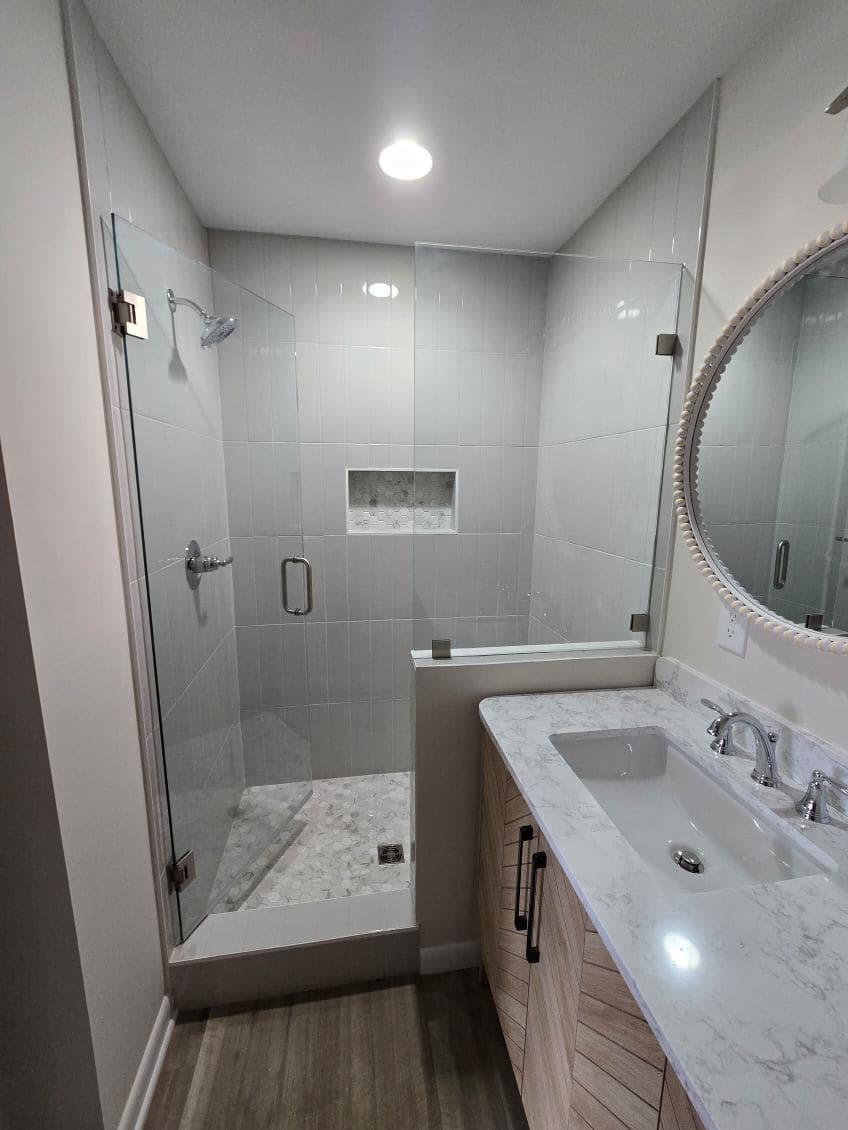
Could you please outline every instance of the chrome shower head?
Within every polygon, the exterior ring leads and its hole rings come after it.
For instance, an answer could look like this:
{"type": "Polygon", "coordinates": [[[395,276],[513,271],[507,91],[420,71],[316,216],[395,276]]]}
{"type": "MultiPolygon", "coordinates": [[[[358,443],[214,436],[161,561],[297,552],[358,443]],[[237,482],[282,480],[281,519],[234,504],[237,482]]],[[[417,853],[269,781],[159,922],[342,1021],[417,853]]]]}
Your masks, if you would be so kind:
{"type": "Polygon", "coordinates": [[[235,316],[216,317],[207,315],[204,319],[205,327],[201,335],[201,348],[209,348],[217,345],[228,337],[237,328],[238,320],[235,316]]]}
{"type": "Polygon", "coordinates": [[[171,313],[174,313],[179,305],[187,306],[192,309],[202,318],[204,325],[200,340],[202,348],[209,348],[217,345],[228,337],[238,327],[238,318],[231,316],[216,316],[203,310],[197,303],[190,299],[177,297],[172,290],[168,289],[166,296],[171,313]]]}

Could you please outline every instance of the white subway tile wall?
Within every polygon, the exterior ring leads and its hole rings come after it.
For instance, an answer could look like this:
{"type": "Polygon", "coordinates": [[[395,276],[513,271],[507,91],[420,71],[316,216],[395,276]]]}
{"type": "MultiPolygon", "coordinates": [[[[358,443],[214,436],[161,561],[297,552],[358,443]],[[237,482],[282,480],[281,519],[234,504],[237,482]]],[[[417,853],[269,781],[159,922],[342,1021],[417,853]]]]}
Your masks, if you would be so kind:
{"type": "MultiPolygon", "coordinates": [[[[313,777],[322,778],[410,769],[410,651],[412,647],[412,533],[349,533],[348,469],[402,469],[414,466],[413,332],[414,270],[412,249],[312,239],[210,231],[210,262],[216,271],[294,315],[294,340],[286,317],[275,328],[244,320],[244,351],[238,341],[221,349],[221,399],[234,565],[234,598],[247,780],[250,785],[278,779],[269,763],[268,726],[256,722],[281,711],[296,733],[300,717],[310,725],[313,777]],[[313,565],[315,609],[298,624],[281,610],[280,559],[298,551],[297,531],[303,531],[303,551],[313,565]],[[372,282],[386,282],[397,288],[397,296],[385,300],[366,293],[372,282]],[[262,678],[283,664],[284,681],[262,678]],[[287,702],[275,701],[274,687],[285,685],[287,702]]],[[[294,587],[297,572],[291,569],[292,600],[303,599],[294,587]]]]}
{"type": "Polygon", "coordinates": [[[690,372],[695,278],[698,268],[714,109],[712,86],[561,249],[562,253],[647,263],[626,278],[612,264],[553,261],[547,306],[538,493],[532,563],[531,643],[638,638],[629,632],[629,613],[650,610],[654,643],[661,629],[673,534],[670,468],[674,431],[690,372]],[[653,329],[678,333],[679,345],[667,376],[667,361],[649,356],[653,345],[644,314],[660,310],[669,284],[664,263],[681,264],[679,308],[668,300],[670,323],[653,329]],[[673,424],[665,435],[666,411],[673,424]]]}
{"type": "Polygon", "coordinates": [[[457,467],[455,535],[429,533],[416,510],[413,643],[416,648],[428,648],[433,638],[450,637],[456,647],[514,646],[528,643],[531,563],[537,468],[544,327],[549,261],[546,257],[467,251],[420,245],[416,249],[415,386],[415,469],[457,467]]]}

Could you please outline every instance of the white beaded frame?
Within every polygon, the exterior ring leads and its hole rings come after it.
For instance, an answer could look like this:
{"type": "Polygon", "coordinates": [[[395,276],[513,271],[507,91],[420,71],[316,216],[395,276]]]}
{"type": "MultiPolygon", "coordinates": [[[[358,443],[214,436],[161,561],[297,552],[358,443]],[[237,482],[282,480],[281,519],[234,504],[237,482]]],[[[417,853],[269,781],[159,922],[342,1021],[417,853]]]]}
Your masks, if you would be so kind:
{"type": "Polygon", "coordinates": [[[836,654],[848,654],[848,637],[829,635],[804,628],[776,615],[743,590],[728,573],[697,519],[693,491],[697,462],[698,442],[703,424],[704,412],[729,361],[762,309],[779,292],[794,284],[817,263],[835,250],[848,247],[848,220],[803,246],[757,288],[724,329],[710,350],[685,399],[675,448],[673,472],[675,506],[683,538],[692,555],[701,574],[731,608],[747,617],[751,623],[775,636],[804,647],[836,654]]]}

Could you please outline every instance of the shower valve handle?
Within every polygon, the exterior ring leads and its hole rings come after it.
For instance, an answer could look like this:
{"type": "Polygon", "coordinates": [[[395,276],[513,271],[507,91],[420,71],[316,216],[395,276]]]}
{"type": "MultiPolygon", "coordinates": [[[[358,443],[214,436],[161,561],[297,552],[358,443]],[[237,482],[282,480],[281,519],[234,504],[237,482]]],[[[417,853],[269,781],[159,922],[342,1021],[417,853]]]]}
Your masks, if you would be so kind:
{"type": "Polygon", "coordinates": [[[190,588],[197,590],[203,575],[231,565],[233,561],[233,555],[223,558],[203,554],[196,540],[192,540],[186,548],[184,557],[185,563],[186,575],[190,588]]]}
{"type": "Polygon", "coordinates": [[[188,558],[185,566],[193,572],[200,574],[212,572],[224,567],[231,565],[233,561],[233,556],[231,555],[223,559],[213,556],[198,555],[188,558]]]}

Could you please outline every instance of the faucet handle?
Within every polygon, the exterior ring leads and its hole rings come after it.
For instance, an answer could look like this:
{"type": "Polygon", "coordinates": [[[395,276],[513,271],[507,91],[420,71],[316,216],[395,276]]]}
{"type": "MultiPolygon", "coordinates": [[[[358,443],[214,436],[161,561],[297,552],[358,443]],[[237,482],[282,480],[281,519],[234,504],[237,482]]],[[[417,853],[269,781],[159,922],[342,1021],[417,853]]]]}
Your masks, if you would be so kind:
{"type": "Polygon", "coordinates": [[[839,781],[820,770],[816,769],[812,774],[804,796],[795,805],[795,810],[806,819],[812,822],[824,824],[831,824],[831,818],[827,805],[827,787],[832,786],[844,795],[848,797],[848,788],[839,781]]]}
{"type": "MultiPolygon", "coordinates": [[[[715,739],[720,723],[728,716],[728,712],[707,698],[701,698],[701,704],[714,711],[717,716],[708,726],[707,733],[715,739]]],[[[724,747],[717,752],[725,752],[724,747]]]]}

